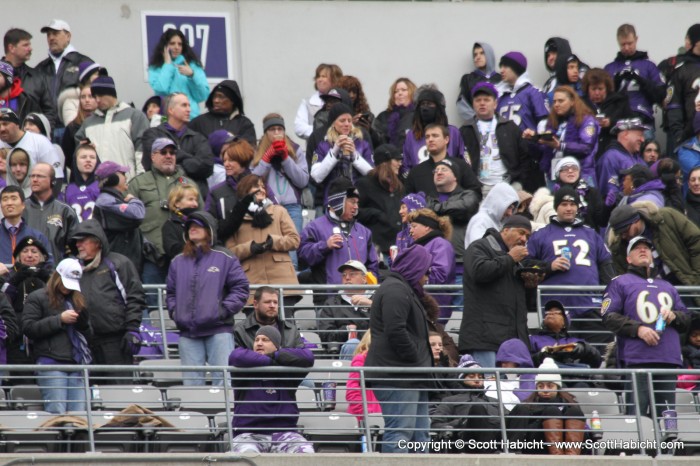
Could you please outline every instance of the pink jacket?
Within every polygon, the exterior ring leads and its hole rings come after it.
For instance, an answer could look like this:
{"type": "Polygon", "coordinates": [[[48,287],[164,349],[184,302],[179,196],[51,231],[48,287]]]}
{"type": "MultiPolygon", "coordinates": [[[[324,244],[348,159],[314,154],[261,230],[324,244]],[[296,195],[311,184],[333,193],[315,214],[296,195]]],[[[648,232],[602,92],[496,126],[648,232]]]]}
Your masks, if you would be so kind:
{"type": "MultiPolygon", "coordinates": [[[[363,408],[362,403],[362,394],[359,380],[360,376],[359,372],[350,372],[347,383],[346,399],[348,403],[348,413],[356,415],[362,421],[363,408]]],[[[377,413],[381,414],[381,408],[372,390],[366,390],[368,413],[377,413]]],[[[367,356],[367,352],[357,354],[352,360],[351,366],[356,367],[363,367],[367,356]]]]}

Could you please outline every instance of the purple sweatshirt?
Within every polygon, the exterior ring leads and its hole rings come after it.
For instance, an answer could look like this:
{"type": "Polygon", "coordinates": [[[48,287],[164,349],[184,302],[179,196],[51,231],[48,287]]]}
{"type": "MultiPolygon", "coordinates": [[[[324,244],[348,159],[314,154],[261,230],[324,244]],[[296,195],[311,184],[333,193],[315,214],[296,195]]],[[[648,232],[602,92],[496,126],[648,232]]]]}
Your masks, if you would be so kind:
{"type": "MultiPolygon", "coordinates": [[[[581,167],[581,177],[593,187],[596,180],[595,165],[595,157],[598,147],[598,137],[600,130],[599,126],[594,117],[590,115],[585,116],[580,126],[576,126],[576,119],[574,115],[570,115],[566,123],[564,130],[560,124],[558,130],[554,130],[548,122],[546,128],[557,135],[561,142],[561,151],[564,156],[573,156],[579,160],[581,167]],[[561,135],[563,132],[563,140],[561,135]]],[[[546,175],[549,179],[551,170],[551,162],[555,155],[555,150],[545,146],[540,164],[540,168],[546,175]]]]}
{"type": "Polygon", "coordinates": [[[608,193],[612,192],[616,194],[620,191],[620,186],[619,175],[620,171],[625,170],[636,164],[646,164],[638,154],[630,154],[618,141],[613,141],[597,162],[596,170],[597,176],[597,186],[601,193],[601,195],[606,201],[606,205],[614,205],[608,202],[608,193]]]}

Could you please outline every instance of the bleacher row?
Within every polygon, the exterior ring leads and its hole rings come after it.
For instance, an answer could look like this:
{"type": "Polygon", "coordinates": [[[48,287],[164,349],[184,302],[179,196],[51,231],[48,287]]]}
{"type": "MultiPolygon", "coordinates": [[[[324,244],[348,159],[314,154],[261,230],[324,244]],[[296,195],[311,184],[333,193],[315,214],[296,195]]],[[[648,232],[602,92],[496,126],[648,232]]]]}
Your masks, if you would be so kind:
{"type": "MultiPolygon", "coordinates": [[[[166,374],[173,368],[148,362],[139,366],[133,376],[142,383],[117,385],[99,385],[99,374],[91,382],[85,393],[91,410],[58,416],[41,410],[43,402],[37,386],[14,386],[0,393],[0,453],[49,453],[93,451],[102,452],[144,453],[149,452],[176,453],[226,452],[230,449],[233,390],[214,387],[187,387],[166,384],[177,382],[166,374]]],[[[603,446],[583,452],[587,454],[606,454],[685,455],[700,454],[700,403],[697,393],[677,389],[678,428],[674,431],[666,430],[663,419],[626,415],[622,394],[604,388],[568,389],[576,397],[587,420],[586,430],[590,441],[600,441],[603,446]],[[600,419],[601,430],[591,430],[593,415],[600,419]]],[[[350,369],[348,361],[317,360],[308,378],[316,388],[301,385],[295,393],[300,412],[299,430],[314,446],[316,452],[346,452],[353,453],[379,451],[384,425],[381,414],[366,414],[361,421],[346,412],[347,406],[345,383],[350,369]],[[323,397],[322,383],[330,380],[337,382],[336,399],[333,403],[323,397]]],[[[440,372],[438,378],[454,378],[460,370],[450,368],[451,373],[440,372]]],[[[259,370],[267,380],[275,377],[274,369],[259,370]]],[[[235,387],[235,368],[210,368],[229,371],[235,387]]],[[[501,446],[496,452],[514,452],[508,446],[501,446]]],[[[438,440],[445,431],[432,431],[432,436],[438,440]]],[[[500,418],[500,430],[505,433],[505,418],[500,418]]],[[[562,375],[565,381],[573,375],[569,373],[562,375]]],[[[425,377],[431,377],[431,371],[425,371],[425,377]]],[[[83,366],[88,371],[95,368],[83,366]]],[[[591,370],[591,374],[603,372],[591,370]]]]}

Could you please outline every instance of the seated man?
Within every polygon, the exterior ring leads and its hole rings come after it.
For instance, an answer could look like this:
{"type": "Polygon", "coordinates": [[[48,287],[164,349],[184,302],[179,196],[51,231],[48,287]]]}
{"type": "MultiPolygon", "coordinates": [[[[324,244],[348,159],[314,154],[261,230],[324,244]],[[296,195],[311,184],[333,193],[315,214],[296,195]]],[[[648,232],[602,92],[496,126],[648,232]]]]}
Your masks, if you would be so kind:
{"type": "MultiPolygon", "coordinates": [[[[546,357],[552,358],[559,367],[570,368],[578,367],[591,368],[599,368],[601,363],[601,355],[597,349],[583,340],[569,336],[567,329],[568,320],[564,306],[560,301],[550,300],[544,305],[545,313],[542,328],[536,335],[530,335],[530,346],[533,363],[538,367],[546,357]]],[[[576,386],[588,387],[587,383],[566,383],[569,388],[576,386]]]]}
{"type": "MultiPolygon", "coordinates": [[[[232,425],[234,432],[232,452],[277,453],[314,453],[313,447],[297,430],[299,411],[295,401],[295,392],[299,384],[308,372],[273,372],[274,379],[266,379],[261,372],[249,373],[236,371],[232,373],[235,401],[232,425]]],[[[229,365],[243,368],[277,366],[302,367],[308,368],[314,365],[314,357],[310,350],[303,348],[283,348],[282,337],[276,327],[265,325],[256,332],[253,350],[243,347],[236,347],[229,357],[229,365]]]]}
{"type": "MultiPolygon", "coordinates": [[[[440,438],[448,440],[456,437],[466,442],[465,447],[455,452],[475,452],[484,453],[493,450],[481,446],[474,448],[469,448],[469,442],[494,442],[494,448],[501,437],[500,428],[498,400],[487,396],[484,384],[484,373],[473,373],[458,374],[466,389],[455,395],[443,398],[431,418],[431,427],[433,431],[437,431],[440,438]]],[[[478,369],[482,367],[469,355],[463,355],[457,367],[467,369],[478,369]]]]}
{"type": "MultiPolygon", "coordinates": [[[[369,327],[369,308],[372,303],[367,291],[363,290],[351,289],[353,290],[339,290],[338,293],[327,298],[319,313],[318,326],[320,336],[323,342],[339,344],[343,343],[340,349],[340,359],[351,360],[355,349],[359,343],[364,333],[369,327]]],[[[342,276],[342,285],[363,285],[368,283],[368,273],[366,267],[360,261],[350,260],[338,268],[342,276]]]]}

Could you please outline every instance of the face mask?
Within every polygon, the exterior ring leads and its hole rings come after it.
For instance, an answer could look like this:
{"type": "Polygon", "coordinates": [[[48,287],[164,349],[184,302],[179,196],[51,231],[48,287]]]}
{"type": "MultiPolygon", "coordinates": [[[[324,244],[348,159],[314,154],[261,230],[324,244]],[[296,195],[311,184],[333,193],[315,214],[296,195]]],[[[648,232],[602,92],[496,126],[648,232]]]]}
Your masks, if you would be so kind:
{"type": "Polygon", "coordinates": [[[428,124],[432,123],[436,120],[437,112],[437,107],[420,107],[420,117],[423,124],[428,124]]]}

